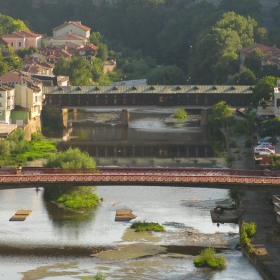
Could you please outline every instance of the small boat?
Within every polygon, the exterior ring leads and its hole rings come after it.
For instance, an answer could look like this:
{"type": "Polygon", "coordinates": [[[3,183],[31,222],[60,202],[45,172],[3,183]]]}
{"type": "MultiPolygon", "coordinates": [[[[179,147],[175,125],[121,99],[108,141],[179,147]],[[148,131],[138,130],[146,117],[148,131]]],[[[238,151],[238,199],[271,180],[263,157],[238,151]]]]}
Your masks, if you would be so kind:
{"type": "Polygon", "coordinates": [[[132,210],[116,210],[115,221],[130,221],[132,219],[136,218],[137,216],[132,213],[132,210]]]}

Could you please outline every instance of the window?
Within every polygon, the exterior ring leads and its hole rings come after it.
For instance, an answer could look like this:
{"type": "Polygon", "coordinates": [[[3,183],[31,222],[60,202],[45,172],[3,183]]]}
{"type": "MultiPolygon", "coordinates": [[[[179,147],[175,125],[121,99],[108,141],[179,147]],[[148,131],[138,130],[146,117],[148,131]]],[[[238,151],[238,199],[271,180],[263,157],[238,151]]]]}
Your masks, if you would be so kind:
{"type": "Polygon", "coordinates": [[[18,42],[18,47],[21,47],[22,46],[21,42],[18,42]]]}
{"type": "Polygon", "coordinates": [[[277,99],[277,107],[280,107],[280,99],[277,99]]]}
{"type": "Polygon", "coordinates": [[[0,115],[2,115],[2,111],[0,111],[0,115]]]}
{"type": "Polygon", "coordinates": [[[11,42],[11,46],[13,47],[13,42],[11,42]]]}
{"type": "Polygon", "coordinates": [[[0,101],[0,107],[2,107],[2,103],[0,101]]]}

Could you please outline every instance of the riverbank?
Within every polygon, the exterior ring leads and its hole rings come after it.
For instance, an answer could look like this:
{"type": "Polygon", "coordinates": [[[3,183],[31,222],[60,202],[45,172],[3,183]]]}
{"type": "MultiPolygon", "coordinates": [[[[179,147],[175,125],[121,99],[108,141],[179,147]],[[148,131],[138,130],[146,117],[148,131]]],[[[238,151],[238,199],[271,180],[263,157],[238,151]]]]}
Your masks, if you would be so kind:
{"type": "MultiPolygon", "coordinates": [[[[264,279],[271,280],[280,280],[280,225],[277,221],[276,214],[272,202],[272,195],[275,194],[264,190],[263,192],[251,191],[247,191],[240,194],[241,212],[240,225],[244,222],[255,222],[257,225],[257,232],[252,241],[253,253],[248,253],[246,249],[242,248],[243,252],[251,262],[258,270],[260,272],[264,279]]],[[[254,162],[251,148],[245,148],[246,135],[237,137],[229,136],[229,140],[234,140],[239,144],[235,149],[229,149],[233,160],[231,168],[236,169],[259,169],[260,167],[255,165],[254,162]]]]}

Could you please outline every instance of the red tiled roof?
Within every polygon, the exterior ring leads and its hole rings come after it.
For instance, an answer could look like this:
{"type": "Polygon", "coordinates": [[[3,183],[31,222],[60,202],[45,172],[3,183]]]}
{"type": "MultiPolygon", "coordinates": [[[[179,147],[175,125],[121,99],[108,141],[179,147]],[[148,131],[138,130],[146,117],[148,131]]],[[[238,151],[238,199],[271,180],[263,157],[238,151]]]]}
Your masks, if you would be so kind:
{"type": "Polygon", "coordinates": [[[92,44],[88,45],[87,45],[79,49],[79,51],[97,51],[98,49],[98,47],[92,44]]]}
{"type": "Polygon", "coordinates": [[[86,31],[90,30],[92,29],[88,27],[83,25],[78,22],[74,21],[68,21],[70,22],[66,22],[57,27],[53,28],[53,30],[58,30],[62,28],[71,24],[72,24],[86,31]]]}
{"type": "Polygon", "coordinates": [[[86,40],[86,38],[75,34],[73,33],[69,33],[55,38],[52,39],[54,40],[86,40]]]}
{"type": "Polygon", "coordinates": [[[7,39],[20,38],[24,38],[26,37],[16,32],[15,32],[11,34],[4,34],[3,33],[2,38],[7,39]]]}
{"type": "Polygon", "coordinates": [[[266,46],[261,44],[254,44],[254,45],[241,49],[240,52],[249,53],[251,53],[253,50],[258,49],[264,53],[274,50],[274,49],[277,50],[277,48],[273,47],[266,46]]]}
{"type": "Polygon", "coordinates": [[[0,44],[5,45],[11,44],[10,43],[1,37],[0,38],[0,44]]]}
{"type": "Polygon", "coordinates": [[[34,38],[42,37],[42,35],[34,33],[34,32],[26,30],[22,30],[18,32],[20,34],[26,37],[36,37],[34,38]]]}

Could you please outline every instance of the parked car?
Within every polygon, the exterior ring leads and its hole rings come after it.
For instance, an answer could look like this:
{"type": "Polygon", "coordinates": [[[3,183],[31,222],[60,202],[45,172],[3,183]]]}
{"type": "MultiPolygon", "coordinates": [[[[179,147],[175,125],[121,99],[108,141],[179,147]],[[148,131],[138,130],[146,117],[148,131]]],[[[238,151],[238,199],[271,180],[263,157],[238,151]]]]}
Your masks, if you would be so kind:
{"type": "Polygon", "coordinates": [[[270,143],[272,146],[272,142],[271,142],[267,140],[261,139],[258,141],[258,145],[265,143],[270,143]]]}
{"type": "Polygon", "coordinates": [[[267,148],[273,151],[275,151],[275,147],[271,145],[264,145],[262,144],[255,147],[256,148],[267,148]]]}
{"type": "Polygon", "coordinates": [[[261,147],[273,147],[273,149],[275,149],[273,145],[271,144],[273,143],[267,142],[263,142],[260,144],[256,146],[261,147]]]}
{"type": "Polygon", "coordinates": [[[259,148],[257,147],[255,148],[254,149],[254,153],[255,155],[259,155],[260,153],[267,154],[275,154],[275,151],[271,150],[266,147],[259,148]]]}
{"type": "Polygon", "coordinates": [[[269,142],[273,144],[279,143],[279,138],[277,137],[266,136],[266,137],[259,139],[258,144],[260,144],[264,142],[269,142]]]}

